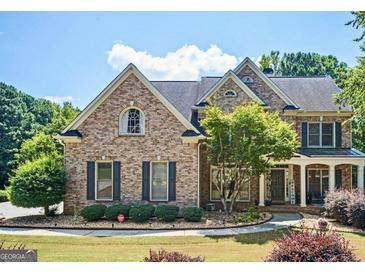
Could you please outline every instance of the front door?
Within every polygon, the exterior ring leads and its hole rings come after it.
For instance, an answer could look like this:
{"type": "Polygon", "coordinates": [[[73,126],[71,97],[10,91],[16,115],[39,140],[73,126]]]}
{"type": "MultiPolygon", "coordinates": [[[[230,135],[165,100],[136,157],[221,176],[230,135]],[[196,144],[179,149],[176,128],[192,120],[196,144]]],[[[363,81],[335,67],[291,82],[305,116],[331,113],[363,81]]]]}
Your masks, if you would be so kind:
{"type": "Polygon", "coordinates": [[[285,200],[285,170],[283,169],[275,169],[271,170],[271,198],[273,202],[284,202],[285,200]]]}

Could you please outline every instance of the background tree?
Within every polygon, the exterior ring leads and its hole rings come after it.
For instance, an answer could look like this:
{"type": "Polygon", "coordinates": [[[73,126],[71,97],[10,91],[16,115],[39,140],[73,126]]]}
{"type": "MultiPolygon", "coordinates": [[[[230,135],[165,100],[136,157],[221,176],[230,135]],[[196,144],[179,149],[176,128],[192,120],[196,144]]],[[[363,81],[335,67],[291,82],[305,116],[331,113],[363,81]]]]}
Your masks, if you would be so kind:
{"type": "Polygon", "coordinates": [[[10,191],[9,193],[11,204],[22,207],[44,207],[45,216],[49,214],[49,206],[56,204],[62,201],[65,193],[65,183],[66,179],[62,157],[57,154],[48,154],[50,155],[45,155],[33,161],[28,161],[18,167],[15,173],[15,175],[10,178],[10,191]]]}
{"type": "Polygon", "coordinates": [[[266,112],[262,107],[255,103],[251,103],[246,105],[235,108],[233,112],[229,113],[225,113],[217,107],[209,107],[206,111],[206,116],[202,121],[202,125],[206,132],[207,138],[205,142],[208,152],[208,157],[211,164],[217,166],[218,171],[214,183],[220,194],[220,199],[224,210],[226,214],[230,214],[234,208],[234,204],[240,192],[243,188],[252,178],[268,171],[273,161],[289,159],[293,156],[298,146],[297,137],[295,132],[288,123],[282,121],[277,113],[266,112]]]}
{"type": "Polygon", "coordinates": [[[11,86],[4,83],[0,83],[0,171],[0,188],[7,184],[11,171],[15,169],[17,165],[15,156],[19,151],[21,144],[26,140],[32,137],[38,132],[42,131],[48,134],[55,134],[60,131],[78,115],[79,109],[75,108],[69,103],[65,103],[62,107],[45,99],[36,99],[31,96],[24,93],[11,86]]]}
{"type": "MultiPolygon", "coordinates": [[[[355,148],[365,151],[365,55],[358,57],[358,62],[355,68],[351,69],[347,76],[343,82],[343,88],[341,93],[336,96],[336,102],[342,106],[347,105],[353,108],[353,143],[355,148]]],[[[360,36],[354,40],[358,42],[363,42],[359,45],[363,52],[365,52],[365,44],[364,40],[365,36],[365,12],[353,12],[354,19],[347,23],[347,25],[351,25],[356,28],[361,28],[362,32],[360,36]]]]}

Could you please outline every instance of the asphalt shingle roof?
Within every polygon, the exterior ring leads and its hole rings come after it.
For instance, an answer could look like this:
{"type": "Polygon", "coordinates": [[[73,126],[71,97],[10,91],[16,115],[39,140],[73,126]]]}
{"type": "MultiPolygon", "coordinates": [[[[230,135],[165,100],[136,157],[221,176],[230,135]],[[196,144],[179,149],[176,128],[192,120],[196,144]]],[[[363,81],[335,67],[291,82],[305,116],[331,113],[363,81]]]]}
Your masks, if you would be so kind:
{"type": "Polygon", "coordinates": [[[300,154],[308,156],[308,157],[329,156],[333,157],[338,156],[338,157],[351,156],[365,157],[365,154],[355,149],[349,148],[301,148],[299,152],[300,154]]]}
{"type": "MultiPolygon", "coordinates": [[[[335,111],[339,110],[339,106],[334,103],[333,96],[340,91],[339,87],[335,84],[333,78],[322,76],[324,77],[270,77],[271,80],[290,98],[303,110],[308,111],[335,111]]],[[[342,110],[350,110],[346,108],[342,110]]]]}
{"type": "MultiPolygon", "coordinates": [[[[288,97],[298,105],[301,110],[308,111],[338,111],[339,107],[334,103],[333,96],[341,90],[339,88],[334,82],[332,78],[324,76],[320,77],[270,77],[274,84],[278,86],[288,97]]],[[[202,77],[200,81],[150,81],[176,108],[179,111],[183,114],[185,118],[190,119],[191,111],[191,107],[195,105],[214,84],[222,78],[220,77],[202,77]]],[[[346,107],[341,109],[347,111],[351,109],[346,107]]]]}

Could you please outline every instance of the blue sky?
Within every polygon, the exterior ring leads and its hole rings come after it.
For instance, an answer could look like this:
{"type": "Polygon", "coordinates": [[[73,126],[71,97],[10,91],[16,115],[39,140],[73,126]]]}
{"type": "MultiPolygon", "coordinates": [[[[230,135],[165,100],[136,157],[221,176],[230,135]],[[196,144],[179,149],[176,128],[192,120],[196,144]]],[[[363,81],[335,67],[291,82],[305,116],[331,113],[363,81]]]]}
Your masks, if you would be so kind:
{"type": "Polygon", "coordinates": [[[149,79],[195,79],[202,75],[210,75],[223,74],[227,69],[232,68],[245,56],[255,58],[274,49],[283,52],[317,52],[323,54],[332,54],[352,66],[356,63],[356,56],[360,55],[359,47],[353,40],[360,32],[343,24],[352,18],[350,12],[216,12],[170,12],[166,13],[146,12],[73,12],[69,13],[55,12],[42,13],[0,12],[0,80],[36,97],[46,97],[56,101],[71,100],[76,105],[83,108],[111,81],[126,64],[133,61],[149,79]]]}

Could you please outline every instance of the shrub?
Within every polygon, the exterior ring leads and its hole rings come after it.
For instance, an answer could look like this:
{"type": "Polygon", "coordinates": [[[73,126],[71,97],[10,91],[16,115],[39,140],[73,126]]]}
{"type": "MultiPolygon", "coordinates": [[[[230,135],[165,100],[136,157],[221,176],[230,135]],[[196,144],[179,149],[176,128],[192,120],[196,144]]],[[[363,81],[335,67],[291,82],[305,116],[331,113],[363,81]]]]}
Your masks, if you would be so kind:
{"type": "Polygon", "coordinates": [[[145,205],[138,205],[132,206],[132,207],[129,212],[129,217],[135,221],[136,222],[145,222],[150,219],[153,215],[155,210],[155,207],[152,205],[147,204],[145,205]]]}
{"type": "Polygon", "coordinates": [[[271,254],[265,260],[269,262],[352,262],[359,261],[354,253],[352,248],[350,248],[348,241],[338,234],[334,232],[312,231],[306,230],[304,231],[293,231],[276,240],[274,244],[274,248],[271,254]]]}
{"type": "Polygon", "coordinates": [[[32,161],[28,161],[18,167],[15,172],[15,175],[10,178],[10,200],[13,205],[29,208],[34,207],[44,207],[46,216],[48,214],[50,205],[57,204],[62,201],[65,191],[65,185],[66,177],[64,169],[62,157],[56,154],[51,154],[32,161]]]}
{"type": "Polygon", "coordinates": [[[174,251],[170,252],[163,249],[157,252],[155,251],[150,250],[149,255],[149,257],[144,257],[144,262],[204,262],[206,258],[200,256],[194,257],[178,252],[174,251]]]}
{"type": "Polygon", "coordinates": [[[352,192],[351,198],[349,202],[348,203],[348,213],[349,221],[353,226],[361,229],[365,229],[365,196],[361,190],[357,190],[352,192]]]}
{"type": "Polygon", "coordinates": [[[346,190],[341,189],[333,192],[328,192],[325,198],[324,204],[324,208],[325,208],[328,215],[334,218],[342,224],[349,224],[348,209],[348,204],[351,198],[350,199],[351,194],[350,192],[346,190]]]}
{"type": "Polygon", "coordinates": [[[9,199],[9,194],[7,190],[0,190],[0,202],[7,202],[9,199]]]}
{"type": "Polygon", "coordinates": [[[203,211],[201,208],[195,207],[190,207],[183,209],[183,216],[186,221],[193,222],[200,222],[203,215],[203,211]]]}
{"type": "Polygon", "coordinates": [[[85,220],[90,221],[96,221],[101,219],[104,215],[107,207],[105,205],[101,204],[94,204],[85,207],[81,210],[80,214],[85,220]]]}
{"type": "Polygon", "coordinates": [[[345,190],[336,190],[338,191],[328,193],[326,197],[324,206],[328,215],[334,218],[338,221],[343,224],[352,225],[358,228],[365,229],[365,197],[364,193],[360,190],[349,191],[345,190]]]}
{"type": "Polygon", "coordinates": [[[234,221],[236,223],[252,223],[256,222],[261,219],[261,216],[259,212],[254,207],[250,207],[247,211],[243,216],[235,216],[234,221]]]}
{"type": "Polygon", "coordinates": [[[174,205],[160,205],[156,207],[155,212],[155,216],[159,219],[166,222],[171,222],[176,220],[179,211],[179,207],[178,207],[174,205]]]}
{"type": "Polygon", "coordinates": [[[106,219],[113,221],[115,221],[116,220],[118,215],[121,214],[122,214],[127,218],[129,215],[130,207],[127,205],[119,204],[115,204],[117,205],[112,205],[108,207],[107,208],[105,211],[105,215],[106,219]]]}

